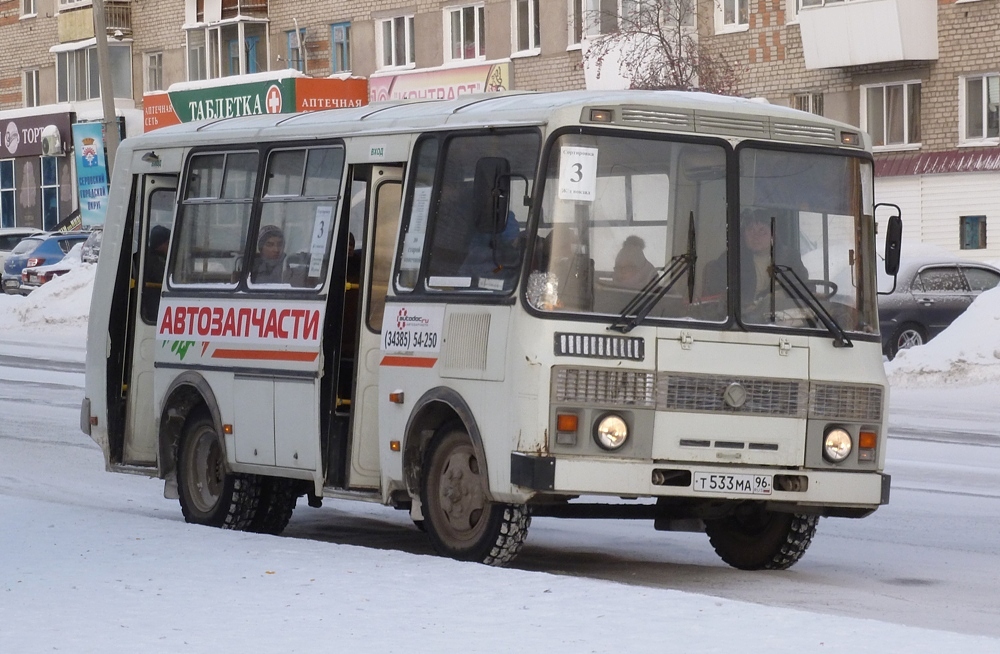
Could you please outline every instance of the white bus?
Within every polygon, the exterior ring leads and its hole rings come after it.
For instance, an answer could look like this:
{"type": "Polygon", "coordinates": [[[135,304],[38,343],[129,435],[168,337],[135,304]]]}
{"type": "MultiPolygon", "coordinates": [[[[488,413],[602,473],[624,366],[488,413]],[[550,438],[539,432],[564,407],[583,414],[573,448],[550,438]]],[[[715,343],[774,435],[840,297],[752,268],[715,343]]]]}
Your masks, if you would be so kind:
{"type": "MultiPolygon", "coordinates": [[[[285,528],[299,497],[367,500],[406,510],[442,555],[501,566],[521,549],[532,516],[647,518],[660,530],[703,530],[723,561],[743,569],[784,569],[802,557],[821,516],[864,517],[889,500],[889,476],[884,473],[887,397],[876,311],[876,228],[870,139],[852,126],[757,102],[692,93],[630,92],[507,93],[435,102],[392,103],[306,114],[256,116],[174,126],[125,141],[118,152],[89,326],[86,391],[80,425],[103,449],[107,470],[156,476],[191,523],[276,534],[285,528]]],[[[889,220],[887,269],[893,275],[900,231],[898,214],[889,220]]]]}

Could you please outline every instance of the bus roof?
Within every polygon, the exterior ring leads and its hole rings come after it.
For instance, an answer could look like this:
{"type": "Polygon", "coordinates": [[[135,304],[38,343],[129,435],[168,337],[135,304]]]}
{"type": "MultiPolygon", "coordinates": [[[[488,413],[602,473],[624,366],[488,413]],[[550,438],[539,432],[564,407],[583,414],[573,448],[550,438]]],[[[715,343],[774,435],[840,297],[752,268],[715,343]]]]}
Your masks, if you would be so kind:
{"type": "MultiPolygon", "coordinates": [[[[510,92],[464,95],[452,100],[396,100],[357,107],[288,114],[269,114],[217,119],[170,126],[127,140],[134,148],[214,142],[235,139],[268,140],[282,138],[314,138],[489,126],[541,125],[555,121],[571,123],[589,122],[584,113],[586,109],[613,108],[611,124],[624,127],[834,145],[844,144],[842,133],[861,134],[859,128],[815,115],[761,101],[696,92],[627,90],[621,91],[510,92]]],[[[856,141],[857,148],[868,146],[869,136],[864,135],[856,141]]]]}

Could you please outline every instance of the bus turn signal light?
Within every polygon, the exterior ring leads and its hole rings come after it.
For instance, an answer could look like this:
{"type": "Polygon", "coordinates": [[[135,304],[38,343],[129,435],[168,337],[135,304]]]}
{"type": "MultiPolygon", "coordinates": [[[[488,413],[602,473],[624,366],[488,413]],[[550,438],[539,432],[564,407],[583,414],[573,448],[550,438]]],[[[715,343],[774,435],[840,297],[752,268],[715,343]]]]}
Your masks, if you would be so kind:
{"type": "Polygon", "coordinates": [[[557,414],[557,431],[562,432],[576,432],[578,428],[578,417],[574,414],[557,414]]]}
{"type": "Polygon", "coordinates": [[[858,455],[859,461],[874,461],[877,441],[877,434],[873,431],[861,431],[859,435],[859,442],[858,455]]]}

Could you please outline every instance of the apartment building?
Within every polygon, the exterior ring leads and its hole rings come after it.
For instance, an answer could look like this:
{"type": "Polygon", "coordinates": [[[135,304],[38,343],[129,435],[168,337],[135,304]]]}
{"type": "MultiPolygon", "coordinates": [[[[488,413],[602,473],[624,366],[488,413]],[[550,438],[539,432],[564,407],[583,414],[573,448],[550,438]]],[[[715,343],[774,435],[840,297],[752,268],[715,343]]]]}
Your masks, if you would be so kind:
{"type": "MultiPolygon", "coordinates": [[[[636,10],[639,0],[337,0],[171,0],[143,1],[105,0],[115,102],[127,135],[181,121],[272,111],[316,110],[396,98],[438,98],[473,92],[627,87],[631,82],[610,58],[600,70],[586,53],[597,40],[618,30],[636,10]]],[[[682,23],[705,51],[738,70],[737,92],[839,119],[871,132],[877,149],[877,199],[902,206],[907,237],[932,242],[979,259],[1000,256],[1000,143],[1000,0],[652,0],[678,4],[689,14],[682,23]]],[[[101,117],[91,0],[21,0],[0,3],[0,132],[19,135],[17,153],[0,144],[0,224],[52,227],[78,205],[74,157],[43,157],[39,136],[43,128],[55,124],[69,153],[73,152],[72,125],[101,117]]]]}

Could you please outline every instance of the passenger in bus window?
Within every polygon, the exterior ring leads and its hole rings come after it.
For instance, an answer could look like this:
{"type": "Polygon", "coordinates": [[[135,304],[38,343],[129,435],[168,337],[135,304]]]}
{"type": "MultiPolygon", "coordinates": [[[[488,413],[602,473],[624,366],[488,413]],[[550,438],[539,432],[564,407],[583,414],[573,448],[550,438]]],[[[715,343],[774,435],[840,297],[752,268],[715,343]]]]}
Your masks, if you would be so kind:
{"type": "Polygon", "coordinates": [[[612,279],[616,286],[633,289],[641,289],[656,276],[656,268],[646,257],[644,253],[645,243],[643,239],[635,235],[631,235],[626,238],[620,251],[616,256],[612,279]]]}
{"type": "Polygon", "coordinates": [[[256,284],[275,283],[284,283],[285,245],[285,240],[283,231],[275,225],[267,225],[261,228],[257,243],[258,247],[258,253],[251,272],[251,281],[256,284]]]}

